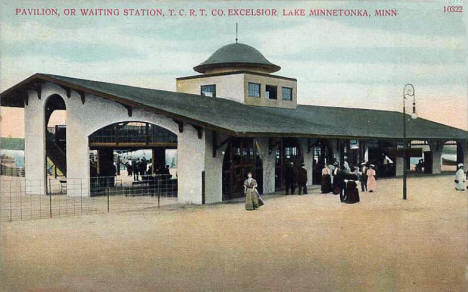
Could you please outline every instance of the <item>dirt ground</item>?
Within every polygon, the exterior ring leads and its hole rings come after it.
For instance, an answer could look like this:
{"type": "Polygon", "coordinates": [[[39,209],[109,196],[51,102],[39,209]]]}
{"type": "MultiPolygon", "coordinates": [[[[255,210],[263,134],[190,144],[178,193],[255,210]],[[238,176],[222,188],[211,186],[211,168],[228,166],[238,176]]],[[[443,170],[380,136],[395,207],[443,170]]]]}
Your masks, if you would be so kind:
{"type": "Polygon", "coordinates": [[[1,222],[1,272],[0,287],[6,291],[267,291],[466,291],[465,271],[467,266],[467,192],[455,192],[452,176],[410,178],[407,202],[401,199],[401,179],[379,180],[377,193],[361,193],[361,203],[352,205],[341,204],[337,196],[314,193],[306,196],[267,196],[266,205],[257,211],[246,211],[241,203],[151,211],[142,213],[120,213],[11,222],[1,222]]]}

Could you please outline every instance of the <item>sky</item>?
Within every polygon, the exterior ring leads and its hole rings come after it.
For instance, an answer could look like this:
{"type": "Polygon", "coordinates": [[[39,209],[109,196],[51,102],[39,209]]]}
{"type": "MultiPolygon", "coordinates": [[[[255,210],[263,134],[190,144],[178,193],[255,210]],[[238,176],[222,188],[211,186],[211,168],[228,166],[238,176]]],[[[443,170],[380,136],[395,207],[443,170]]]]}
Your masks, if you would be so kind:
{"type": "MultiPolygon", "coordinates": [[[[206,59],[218,48],[235,40],[235,23],[239,23],[239,41],[255,47],[270,61],[283,67],[276,75],[298,78],[298,103],[401,111],[403,85],[411,82],[415,87],[418,116],[468,130],[467,75],[465,69],[465,22],[461,14],[448,14],[443,12],[444,1],[416,2],[318,1],[309,2],[253,1],[188,2],[178,1],[0,1],[0,92],[38,72],[175,91],[175,77],[197,74],[192,68],[206,59]],[[375,9],[394,8],[398,10],[398,17],[253,17],[217,16],[195,17],[142,17],[110,16],[92,17],[63,15],[63,8],[121,8],[146,8],[179,9],[276,8],[281,15],[282,9],[303,8],[307,11],[317,8],[367,9],[372,15],[375,9]],[[58,8],[62,16],[15,16],[15,8],[58,8]]],[[[21,137],[24,131],[21,110],[2,108],[2,116],[0,134],[4,136],[21,137]]]]}

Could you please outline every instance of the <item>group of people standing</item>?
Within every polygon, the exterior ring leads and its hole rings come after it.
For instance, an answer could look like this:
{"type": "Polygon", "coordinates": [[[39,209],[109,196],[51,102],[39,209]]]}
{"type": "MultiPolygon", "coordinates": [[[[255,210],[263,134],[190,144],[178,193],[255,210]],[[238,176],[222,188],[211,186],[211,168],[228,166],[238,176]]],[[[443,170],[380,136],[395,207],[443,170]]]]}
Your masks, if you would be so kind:
{"type": "MultiPolygon", "coordinates": [[[[295,168],[294,162],[290,162],[285,170],[284,176],[286,188],[286,195],[294,194],[297,186],[299,195],[303,194],[307,194],[307,170],[304,163],[301,163],[299,168],[295,168]]],[[[250,171],[246,180],[244,181],[245,205],[246,210],[254,210],[263,205],[264,203],[257,189],[257,184],[256,180],[252,178],[252,174],[250,171]]]]}
{"type": "Polygon", "coordinates": [[[286,195],[295,194],[296,184],[298,188],[298,193],[299,195],[303,194],[307,194],[307,170],[304,163],[301,163],[299,168],[295,168],[294,162],[290,162],[288,166],[286,167],[284,176],[285,180],[286,190],[286,195]]]}
{"type": "Polygon", "coordinates": [[[331,192],[335,195],[340,195],[340,201],[344,203],[356,203],[360,201],[359,195],[359,191],[357,186],[357,182],[360,182],[362,192],[368,191],[373,193],[376,189],[376,174],[375,165],[364,162],[360,164],[360,167],[350,167],[348,161],[343,161],[345,162],[341,165],[337,162],[329,165],[325,164],[322,170],[321,185],[321,193],[329,193],[331,192]]]}
{"type": "MultiPolygon", "coordinates": [[[[346,160],[341,167],[338,162],[329,165],[325,165],[322,170],[321,185],[321,193],[332,193],[336,195],[340,194],[340,202],[352,204],[360,201],[358,186],[357,182],[360,183],[362,192],[374,192],[376,189],[376,175],[375,166],[366,162],[361,163],[359,167],[355,166],[353,171],[346,160]]],[[[284,174],[286,189],[286,195],[295,193],[296,185],[299,189],[298,194],[307,194],[307,170],[303,162],[297,169],[292,161],[290,162],[284,174]]],[[[250,171],[247,178],[244,182],[245,204],[246,210],[255,210],[264,204],[257,190],[257,183],[250,171]]]]}
{"type": "Polygon", "coordinates": [[[138,181],[141,176],[142,180],[144,176],[148,174],[148,165],[147,161],[145,157],[141,158],[143,159],[131,160],[125,163],[125,164],[127,171],[128,176],[132,176],[133,174],[134,181],[138,181]]]}

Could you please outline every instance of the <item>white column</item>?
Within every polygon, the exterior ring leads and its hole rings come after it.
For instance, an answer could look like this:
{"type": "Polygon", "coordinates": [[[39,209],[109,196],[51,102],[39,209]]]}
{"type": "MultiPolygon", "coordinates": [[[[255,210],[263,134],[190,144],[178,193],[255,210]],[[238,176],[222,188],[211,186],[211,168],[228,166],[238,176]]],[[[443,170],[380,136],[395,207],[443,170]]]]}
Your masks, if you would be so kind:
{"type": "Polygon", "coordinates": [[[89,119],[90,117],[86,115],[86,108],[89,104],[82,104],[81,99],[76,92],[72,92],[72,97],[68,99],[68,106],[66,110],[67,114],[66,119],[67,130],[66,135],[66,154],[67,176],[67,196],[90,196],[90,185],[89,183],[90,169],[88,139],[83,119],[89,119]]]}
{"type": "Polygon", "coordinates": [[[432,173],[435,174],[440,174],[441,172],[441,158],[444,141],[430,141],[429,143],[432,154],[432,173]]]}
{"type": "Polygon", "coordinates": [[[463,162],[465,166],[465,169],[467,169],[468,163],[468,140],[463,140],[465,141],[460,141],[461,145],[462,145],[463,153],[463,162]]]}
{"type": "Polygon", "coordinates": [[[275,155],[276,147],[269,153],[269,138],[257,138],[256,140],[258,144],[260,150],[259,154],[262,160],[263,178],[263,193],[270,193],[275,192],[275,155]]]}
{"type": "Polygon", "coordinates": [[[42,99],[38,99],[38,94],[34,91],[28,91],[28,105],[25,106],[24,114],[25,134],[25,180],[26,188],[25,190],[27,194],[46,194],[46,156],[45,116],[43,103],[42,99]]]}
{"type": "MultiPolygon", "coordinates": [[[[222,202],[222,171],[224,156],[223,154],[227,146],[227,143],[218,149],[216,149],[216,155],[217,156],[213,157],[213,132],[204,130],[205,148],[205,203],[208,204],[213,203],[222,202]]],[[[218,145],[228,137],[218,135],[216,140],[218,145]]]]}
{"type": "Polygon", "coordinates": [[[299,140],[302,150],[304,162],[307,172],[307,185],[312,185],[313,169],[313,153],[311,148],[309,152],[308,146],[307,139],[299,139],[299,140]]]}
{"type": "MultiPolygon", "coordinates": [[[[177,166],[178,182],[178,200],[180,203],[191,204],[202,204],[202,173],[205,169],[205,158],[206,146],[205,144],[206,134],[200,140],[197,135],[197,130],[188,124],[184,124],[183,133],[179,133],[177,146],[178,160],[177,166]]],[[[209,180],[207,176],[205,182],[209,180]]]]}
{"type": "Polygon", "coordinates": [[[404,158],[401,156],[397,156],[395,161],[396,165],[395,164],[396,170],[396,176],[403,176],[404,164],[404,158]]]}
{"type": "Polygon", "coordinates": [[[336,161],[340,163],[340,155],[338,147],[338,142],[335,138],[334,140],[330,140],[330,149],[332,153],[332,155],[335,160],[336,161]]]}

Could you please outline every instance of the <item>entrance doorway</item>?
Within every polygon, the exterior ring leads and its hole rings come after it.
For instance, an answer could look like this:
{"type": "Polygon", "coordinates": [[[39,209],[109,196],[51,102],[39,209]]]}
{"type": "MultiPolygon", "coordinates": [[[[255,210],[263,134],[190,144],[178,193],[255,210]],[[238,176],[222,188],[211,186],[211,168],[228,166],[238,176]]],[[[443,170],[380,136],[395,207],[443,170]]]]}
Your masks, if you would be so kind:
{"type": "Polygon", "coordinates": [[[45,164],[46,172],[46,190],[48,194],[56,193],[65,194],[66,190],[67,182],[66,178],[67,174],[66,153],[66,107],[64,99],[60,96],[55,94],[48,97],[45,104],[45,120],[46,130],[45,128],[46,144],[45,164]]]}
{"type": "Polygon", "coordinates": [[[90,159],[91,195],[97,195],[102,194],[110,188],[120,188],[130,195],[141,194],[154,195],[155,190],[159,195],[177,197],[177,135],[166,129],[151,123],[143,122],[121,122],[103,127],[89,136],[89,147],[91,151],[90,159]]]}
{"type": "Polygon", "coordinates": [[[295,167],[297,167],[304,161],[303,156],[298,140],[295,138],[281,138],[278,142],[278,146],[276,150],[275,161],[275,190],[277,191],[285,189],[285,171],[287,166],[293,161],[295,167]]]}
{"type": "Polygon", "coordinates": [[[253,138],[232,138],[226,149],[223,162],[222,179],[223,200],[228,200],[245,196],[243,185],[244,181],[247,177],[248,172],[252,172],[253,176],[258,184],[258,190],[261,194],[263,191],[263,176],[262,161],[259,155],[258,145],[253,138]]]}

